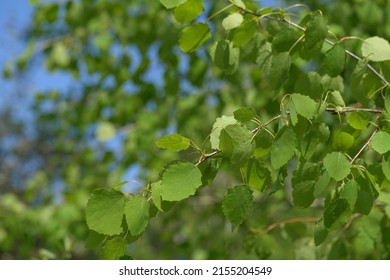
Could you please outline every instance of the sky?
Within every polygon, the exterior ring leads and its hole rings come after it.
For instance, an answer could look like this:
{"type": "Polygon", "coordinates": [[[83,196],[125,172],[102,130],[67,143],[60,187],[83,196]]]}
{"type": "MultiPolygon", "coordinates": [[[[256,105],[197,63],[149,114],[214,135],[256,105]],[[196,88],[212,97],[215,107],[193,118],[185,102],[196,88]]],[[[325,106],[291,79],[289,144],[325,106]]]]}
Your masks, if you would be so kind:
{"type": "MultiPolygon", "coordinates": [[[[11,109],[14,119],[21,121],[26,124],[31,124],[34,120],[31,110],[29,108],[34,98],[34,94],[38,91],[53,90],[64,90],[69,89],[73,81],[69,74],[59,72],[51,73],[47,72],[41,64],[44,60],[38,61],[33,66],[33,71],[28,71],[24,74],[20,76],[16,75],[16,78],[9,80],[4,79],[2,75],[2,70],[7,63],[12,61],[23,53],[27,46],[23,33],[32,20],[33,8],[30,3],[30,0],[2,0],[0,11],[0,107],[0,111],[9,108],[11,109]]],[[[137,167],[133,167],[128,170],[123,179],[134,179],[138,171],[137,167]]],[[[281,0],[262,0],[262,6],[281,6],[281,0]]],[[[27,135],[34,135],[33,125],[26,125],[27,135]]],[[[0,143],[4,144],[4,139],[0,139],[0,143]]],[[[47,2],[53,0],[43,0],[47,2]]]]}

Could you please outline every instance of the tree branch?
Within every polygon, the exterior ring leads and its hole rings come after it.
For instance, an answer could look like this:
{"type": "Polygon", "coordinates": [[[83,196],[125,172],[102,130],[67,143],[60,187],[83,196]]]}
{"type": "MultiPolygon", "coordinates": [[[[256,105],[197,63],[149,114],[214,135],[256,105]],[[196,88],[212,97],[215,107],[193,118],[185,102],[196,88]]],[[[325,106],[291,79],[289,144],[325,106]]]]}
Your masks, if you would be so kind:
{"type": "Polygon", "coordinates": [[[360,155],[367,146],[371,143],[372,139],[379,130],[379,128],[376,128],[367,141],[358,152],[350,162],[351,166],[354,162],[360,155]]]}
{"type": "Polygon", "coordinates": [[[266,233],[271,231],[276,228],[286,224],[297,223],[302,222],[304,223],[317,222],[322,219],[320,218],[322,217],[295,217],[297,218],[292,218],[288,219],[278,222],[272,224],[267,226],[260,230],[256,229],[251,229],[251,232],[254,233],[266,233]]]}
{"type": "Polygon", "coordinates": [[[360,111],[374,113],[379,113],[379,114],[383,112],[383,109],[381,108],[377,108],[373,109],[369,108],[362,108],[348,107],[344,107],[340,110],[339,110],[336,108],[326,108],[326,111],[331,113],[333,114],[337,114],[353,112],[358,112],[360,111]]]}

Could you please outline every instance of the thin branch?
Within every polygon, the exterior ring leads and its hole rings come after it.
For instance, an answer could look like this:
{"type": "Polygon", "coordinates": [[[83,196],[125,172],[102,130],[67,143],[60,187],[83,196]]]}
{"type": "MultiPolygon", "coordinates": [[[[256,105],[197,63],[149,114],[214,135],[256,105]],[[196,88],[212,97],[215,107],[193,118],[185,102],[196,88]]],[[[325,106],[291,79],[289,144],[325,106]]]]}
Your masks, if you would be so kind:
{"type": "Polygon", "coordinates": [[[350,162],[351,166],[354,162],[360,155],[363,151],[371,142],[373,138],[379,130],[379,128],[376,128],[367,141],[358,152],[350,162]]]}
{"type": "Polygon", "coordinates": [[[199,160],[196,164],[195,166],[199,166],[202,163],[208,159],[217,155],[222,152],[221,150],[217,150],[207,154],[203,154],[199,160]]]}
{"type": "Polygon", "coordinates": [[[369,108],[362,108],[348,107],[344,107],[340,110],[336,108],[326,108],[326,111],[331,113],[334,114],[339,114],[353,112],[358,112],[360,111],[374,113],[379,113],[379,114],[383,112],[383,109],[381,108],[377,108],[373,109],[369,108]]]}
{"type": "Polygon", "coordinates": [[[263,124],[259,126],[252,130],[252,133],[256,133],[260,130],[264,128],[270,124],[271,123],[282,118],[282,115],[280,114],[276,116],[269,120],[263,124]]]}
{"type": "MultiPolygon", "coordinates": [[[[196,166],[198,166],[208,159],[217,155],[221,153],[223,151],[219,150],[216,150],[212,152],[207,154],[203,154],[195,165],[196,166]]],[[[263,124],[252,130],[252,133],[255,135],[259,130],[264,128],[270,124],[271,123],[283,117],[281,116],[283,115],[277,115],[263,124]]]]}
{"type": "Polygon", "coordinates": [[[322,218],[320,217],[295,217],[297,218],[292,218],[288,219],[278,222],[272,224],[267,226],[260,230],[256,229],[251,229],[251,232],[254,233],[266,233],[271,231],[276,228],[286,224],[297,223],[303,222],[304,223],[317,222],[322,218]]]}

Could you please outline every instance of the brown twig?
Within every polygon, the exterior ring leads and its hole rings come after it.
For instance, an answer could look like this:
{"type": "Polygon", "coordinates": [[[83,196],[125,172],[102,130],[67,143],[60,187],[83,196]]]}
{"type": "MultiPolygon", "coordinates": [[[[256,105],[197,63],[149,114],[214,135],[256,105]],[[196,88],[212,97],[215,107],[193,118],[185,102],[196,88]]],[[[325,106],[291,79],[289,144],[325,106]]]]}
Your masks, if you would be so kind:
{"type": "Polygon", "coordinates": [[[322,219],[320,218],[322,217],[295,217],[297,218],[292,218],[288,219],[278,222],[272,224],[267,226],[262,229],[251,229],[251,232],[254,233],[266,233],[271,231],[276,228],[281,226],[282,225],[296,223],[302,222],[304,223],[317,222],[322,219]]]}

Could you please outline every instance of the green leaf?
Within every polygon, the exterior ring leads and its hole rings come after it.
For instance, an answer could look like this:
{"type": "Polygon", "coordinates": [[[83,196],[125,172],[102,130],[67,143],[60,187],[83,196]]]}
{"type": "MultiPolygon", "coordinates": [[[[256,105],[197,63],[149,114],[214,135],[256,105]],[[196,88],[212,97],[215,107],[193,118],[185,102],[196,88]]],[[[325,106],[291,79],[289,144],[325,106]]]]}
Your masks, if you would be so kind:
{"type": "Polygon", "coordinates": [[[136,236],[141,234],[145,229],[148,223],[149,217],[149,204],[145,197],[138,196],[130,197],[126,204],[125,211],[124,211],[128,228],[132,236],[136,236]]]}
{"type": "Polygon", "coordinates": [[[340,92],[337,90],[335,90],[331,92],[329,96],[329,103],[330,103],[335,106],[339,106],[344,107],[346,106],[342,96],[340,92]]]}
{"type": "Polygon", "coordinates": [[[307,133],[300,142],[300,151],[304,159],[309,160],[313,155],[318,146],[320,140],[317,134],[313,131],[312,131],[308,133],[307,133]]]}
{"type": "Polygon", "coordinates": [[[357,195],[357,199],[355,205],[355,211],[359,213],[364,215],[368,215],[373,207],[375,198],[374,197],[370,189],[368,188],[364,188],[364,186],[362,186],[357,195]]]}
{"type": "Polygon", "coordinates": [[[316,198],[320,196],[325,190],[328,185],[329,185],[330,181],[330,177],[328,172],[324,172],[318,179],[315,184],[314,186],[313,195],[316,198]]]}
{"type": "Polygon", "coordinates": [[[234,47],[238,47],[237,48],[245,46],[253,37],[257,30],[257,25],[255,20],[251,19],[252,20],[244,20],[244,22],[237,28],[234,31],[233,39],[232,40],[234,47]]]}
{"type": "Polygon", "coordinates": [[[112,38],[109,32],[101,32],[97,34],[93,41],[93,42],[98,49],[103,52],[107,52],[111,46],[112,44],[112,38]]]}
{"type": "Polygon", "coordinates": [[[252,190],[264,191],[267,187],[267,183],[270,178],[270,173],[266,167],[258,160],[253,158],[249,160],[245,168],[246,172],[246,176],[248,181],[248,183],[252,190]]]}
{"type": "Polygon", "coordinates": [[[377,132],[372,139],[371,143],[371,147],[377,152],[381,154],[383,154],[389,151],[390,151],[390,134],[386,132],[382,131],[377,132]]]}
{"type": "Polygon", "coordinates": [[[210,30],[210,29],[207,23],[196,23],[194,24],[189,26],[183,29],[181,33],[180,32],[179,45],[181,50],[185,52],[191,52],[195,51],[211,37],[210,30]]]}
{"type": "Polygon", "coordinates": [[[250,107],[244,107],[236,110],[233,114],[235,119],[241,122],[247,122],[251,120],[257,115],[255,109],[254,109],[250,107]]]}
{"type": "Polygon", "coordinates": [[[162,149],[165,149],[176,152],[188,149],[190,146],[190,139],[189,139],[178,134],[173,134],[169,135],[166,135],[156,141],[156,146],[162,149]]]}
{"type": "Polygon", "coordinates": [[[371,117],[371,115],[369,112],[365,112],[360,111],[356,112],[353,112],[349,114],[348,120],[348,124],[352,127],[357,130],[361,130],[366,128],[367,127],[371,117]]]}
{"type": "Polygon", "coordinates": [[[380,37],[374,36],[376,37],[371,37],[363,41],[362,48],[362,53],[364,57],[366,57],[371,60],[376,62],[381,61],[390,60],[390,45],[388,41],[380,37]]]}
{"type": "Polygon", "coordinates": [[[160,2],[165,8],[170,9],[175,7],[181,4],[186,1],[188,0],[160,0],[160,2]]]}
{"type": "Polygon", "coordinates": [[[236,6],[243,9],[246,9],[246,6],[242,0],[228,0],[231,2],[236,6]]]}
{"type": "Polygon", "coordinates": [[[115,136],[116,132],[115,126],[112,123],[108,122],[101,122],[98,126],[96,132],[96,137],[98,140],[103,142],[106,141],[110,140],[111,138],[115,136]]]}
{"type": "Polygon", "coordinates": [[[333,137],[332,147],[337,150],[348,150],[353,145],[355,140],[353,136],[348,133],[340,131],[342,132],[340,132],[335,133],[334,139],[333,137]]]}
{"type": "Polygon", "coordinates": [[[233,13],[224,18],[222,22],[222,25],[225,30],[230,30],[236,28],[240,26],[244,20],[242,14],[238,13],[233,13]]]}
{"type": "Polygon", "coordinates": [[[387,159],[384,157],[383,156],[381,165],[383,173],[387,179],[388,180],[390,181],[390,156],[388,156],[387,159]]]}
{"type": "Polygon", "coordinates": [[[222,209],[225,216],[234,227],[239,226],[245,219],[249,213],[252,207],[253,203],[253,195],[251,190],[249,186],[245,185],[240,185],[228,190],[224,197],[222,205],[222,209]]]}
{"type": "Polygon", "coordinates": [[[296,42],[299,38],[299,36],[296,31],[292,28],[286,28],[288,29],[284,29],[276,34],[272,41],[272,48],[278,52],[282,52],[289,51],[290,49],[296,42]]]}
{"type": "Polygon", "coordinates": [[[110,189],[100,189],[94,191],[91,196],[87,204],[86,213],[86,221],[89,228],[101,234],[114,235],[122,233],[122,227],[121,225],[123,217],[126,199],[125,195],[121,192],[116,190],[110,189]]]}
{"type": "Polygon", "coordinates": [[[291,64],[291,60],[290,55],[288,52],[284,52],[276,54],[272,57],[272,61],[271,66],[269,72],[269,78],[271,86],[274,89],[279,89],[288,77],[291,64]]]}
{"type": "Polygon", "coordinates": [[[347,200],[345,199],[340,198],[333,201],[327,206],[324,212],[324,223],[325,227],[329,230],[333,230],[338,228],[343,225],[347,222],[351,214],[352,210],[347,200]]]}
{"type": "Polygon", "coordinates": [[[213,127],[212,131],[210,135],[211,148],[214,149],[219,149],[220,137],[221,130],[225,127],[231,124],[235,124],[238,123],[236,119],[232,116],[223,116],[221,117],[216,119],[216,121],[213,125],[213,127]]]}
{"type": "Polygon", "coordinates": [[[68,51],[66,47],[62,41],[59,41],[61,42],[55,44],[52,51],[51,56],[52,60],[56,63],[55,64],[61,67],[65,67],[69,65],[70,61],[70,57],[68,51]]]}
{"type": "Polygon", "coordinates": [[[315,223],[315,227],[314,238],[315,246],[318,246],[322,244],[326,239],[328,235],[328,231],[324,226],[324,224],[322,220],[315,223]]]}
{"type": "Polygon", "coordinates": [[[179,201],[189,197],[189,196],[194,195],[196,191],[202,184],[201,177],[202,176],[200,171],[195,165],[191,163],[186,163],[180,162],[176,164],[171,165],[167,168],[163,174],[162,179],[162,190],[161,195],[163,200],[170,201],[179,201]]]}
{"type": "Polygon", "coordinates": [[[293,103],[297,113],[298,114],[306,118],[307,119],[311,119],[315,116],[317,109],[317,104],[314,100],[307,96],[302,95],[297,93],[293,93],[295,94],[291,94],[291,99],[293,103]]]}
{"type": "Polygon", "coordinates": [[[341,74],[345,67],[345,63],[346,57],[345,50],[341,45],[337,44],[327,51],[323,64],[324,69],[327,74],[332,77],[335,77],[341,74]]]}
{"type": "Polygon", "coordinates": [[[162,207],[161,195],[162,191],[162,185],[161,180],[156,182],[151,185],[151,190],[152,200],[154,204],[157,208],[158,209],[162,212],[163,212],[162,207]]]}
{"type": "Polygon", "coordinates": [[[271,148],[271,162],[273,169],[277,169],[288,163],[289,158],[290,160],[295,153],[295,149],[297,145],[297,139],[295,134],[291,128],[287,127],[283,127],[277,134],[271,148]]]}
{"type": "Polygon", "coordinates": [[[212,47],[210,53],[213,61],[218,68],[225,71],[227,74],[231,74],[235,72],[237,70],[239,62],[239,50],[238,48],[234,48],[232,42],[231,42],[227,40],[221,40],[217,42],[217,44],[212,47]]]}
{"type": "Polygon", "coordinates": [[[220,144],[219,148],[225,156],[230,157],[232,164],[242,166],[252,156],[254,151],[254,147],[251,142],[253,135],[248,129],[238,124],[232,124],[227,126],[221,130],[220,139],[220,144]]]}
{"type": "Polygon", "coordinates": [[[319,53],[320,52],[324,41],[327,35],[328,30],[327,27],[327,22],[325,18],[320,14],[316,14],[309,20],[306,26],[305,35],[304,46],[304,50],[303,50],[305,58],[309,58],[319,53]]]}
{"type": "Polygon", "coordinates": [[[89,249],[97,248],[98,247],[104,242],[108,235],[100,234],[92,230],[90,230],[87,238],[85,247],[89,249]]]}
{"type": "Polygon", "coordinates": [[[116,237],[112,239],[108,241],[107,241],[100,254],[100,259],[107,260],[116,260],[118,259],[125,254],[127,247],[127,245],[126,240],[121,237],[116,237]]]}
{"type": "Polygon", "coordinates": [[[315,100],[320,99],[323,92],[324,91],[322,81],[322,77],[316,72],[309,72],[301,75],[296,82],[294,87],[295,91],[301,93],[301,94],[309,96],[315,100]]]}
{"type": "Polygon", "coordinates": [[[203,6],[203,1],[201,0],[187,0],[187,1],[183,3],[176,7],[174,14],[175,18],[177,21],[182,23],[189,22],[193,20],[199,15],[203,12],[204,7],[203,6]]]}
{"type": "Polygon", "coordinates": [[[340,152],[334,152],[325,156],[323,162],[326,170],[328,171],[329,175],[337,181],[339,181],[345,178],[350,172],[350,165],[345,155],[340,152]]]}
{"type": "Polygon", "coordinates": [[[387,113],[390,113],[390,94],[387,94],[385,98],[385,109],[387,113]]]}
{"type": "Polygon", "coordinates": [[[257,59],[256,57],[256,62],[261,70],[267,75],[269,75],[270,70],[272,62],[272,45],[270,42],[264,41],[261,45],[259,49],[257,59]]]}
{"type": "Polygon", "coordinates": [[[295,185],[294,183],[292,194],[294,205],[298,207],[305,208],[309,207],[313,202],[314,200],[313,192],[314,190],[314,181],[305,181],[297,184],[295,185]]]}
{"type": "Polygon", "coordinates": [[[348,202],[350,206],[351,209],[354,209],[358,196],[358,191],[359,193],[360,188],[359,184],[354,180],[349,180],[344,186],[342,194],[342,198],[345,198],[348,202]]]}

